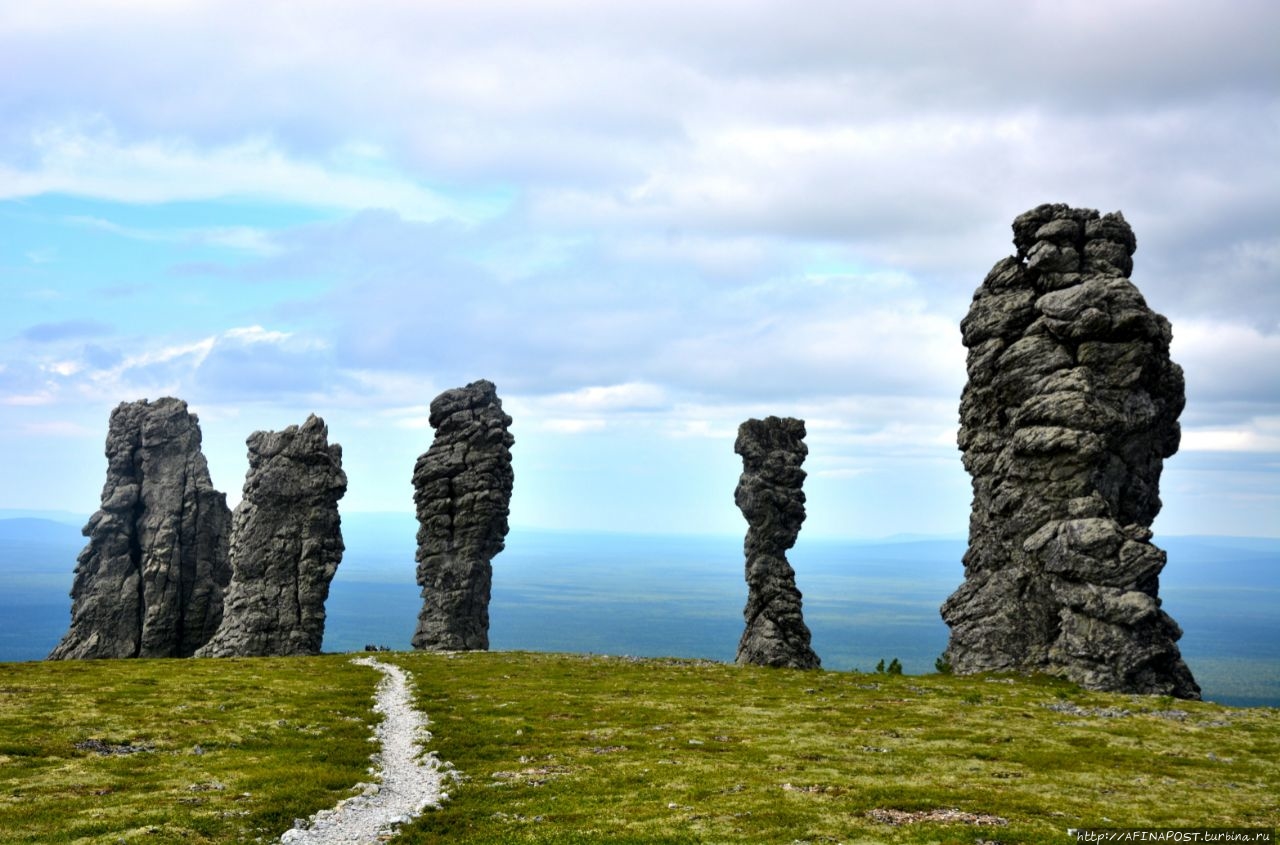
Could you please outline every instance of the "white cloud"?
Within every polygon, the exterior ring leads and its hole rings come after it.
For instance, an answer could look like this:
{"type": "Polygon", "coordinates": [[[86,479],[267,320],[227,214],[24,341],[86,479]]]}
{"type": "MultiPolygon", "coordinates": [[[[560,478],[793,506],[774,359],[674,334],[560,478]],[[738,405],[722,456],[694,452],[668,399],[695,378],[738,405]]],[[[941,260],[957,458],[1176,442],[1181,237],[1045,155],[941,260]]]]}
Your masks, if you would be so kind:
{"type": "Polygon", "coordinates": [[[53,390],[47,390],[42,392],[4,395],[0,400],[3,404],[11,406],[21,406],[25,407],[49,405],[54,403],[57,398],[53,390]]]}
{"type": "Polygon", "coordinates": [[[654,383],[632,383],[585,387],[569,393],[554,394],[542,401],[549,407],[563,408],[579,412],[617,412],[659,410],[666,408],[669,404],[666,390],[654,383]]]}
{"type": "MultiPolygon", "coordinates": [[[[234,198],[254,199],[347,211],[374,208],[393,209],[409,220],[433,220],[449,218],[472,221],[494,214],[495,208],[485,201],[458,200],[424,187],[377,159],[355,167],[349,157],[338,161],[302,160],[288,154],[269,138],[260,136],[214,147],[203,147],[178,138],[153,138],[129,142],[102,126],[89,130],[73,125],[41,129],[32,137],[32,151],[38,163],[28,169],[0,164],[0,200],[55,193],[133,203],[156,203],[234,198]]],[[[215,241],[245,244],[247,229],[212,230],[203,235],[215,241]]],[[[137,235],[135,230],[117,228],[119,232],[137,235]]],[[[250,236],[253,247],[262,246],[250,236]]],[[[95,225],[112,227],[99,220],[95,225]]]]}
{"type": "Polygon", "coordinates": [[[1199,5],[1120,0],[1105,7],[997,3],[872,5],[820,0],[804,11],[772,0],[598,4],[562,0],[460,4],[309,2],[305,15],[285,2],[102,2],[0,6],[0,57],[24,71],[0,83],[0,213],[10,209],[0,264],[21,266],[22,283],[0,295],[22,318],[0,325],[3,401],[10,406],[80,402],[110,403],[177,390],[212,413],[258,415],[340,407],[363,435],[417,441],[438,390],[484,376],[497,382],[526,446],[540,437],[600,458],[628,449],[636,462],[715,450],[721,465],[741,419],[774,413],[807,419],[814,478],[894,477],[894,465],[958,467],[953,435],[964,370],[958,323],[986,269],[1010,250],[1009,220],[1044,200],[1125,211],[1140,240],[1135,279],[1153,306],[1170,316],[1188,385],[1184,448],[1203,460],[1248,459],[1272,443],[1280,393],[1280,289],[1276,285],[1280,179],[1277,139],[1280,5],[1242,0],[1227,14],[1207,14],[1199,5]],[[164,267],[174,244],[235,251],[204,269],[226,292],[164,267]],[[66,217],[130,241],[100,256],[85,256],[66,217]],[[79,277],[146,292],[128,301],[87,300],[79,277]],[[174,202],[172,226],[154,224],[169,209],[132,207],[174,202]],[[290,230],[263,221],[312,220],[290,230]]]}
{"type": "Polygon", "coordinates": [[[1195,452],[1225,452],[1280,453],[1280,416],[1253,418],[1233,428],[1226,429],[1200,428],[1183,428],[1180,451],[1195,452]]]}
{"type": "Polygon", "coordinates": [[[541,421],[540,426],[543,430],[564,434],[578,434],[604,430],[607,424],[604,419],[596,418],[585,419],[581,418],[550,418],[541,421]]]}
{"type": "Polygon", "coordinates": [[[817,477],[839,479],[856,478],[873,473],[872,469],[859,467],[845,467],[843,468],[826,469],[811,473],[817,477]]]}
{"type": "Polygon", "coordinates": [[[1275,408],[1280,407],[1280,343],[1280,323],[1268,332],[1246,323],[1172,316],[1173,338],[1170,355],[1185,371],[1189,411],[1195,411],[1194,403],[1227,402],[1247,403],[1254,406],[1268,404],[1275,408]]]}
{"type": "Polygon", "coordinates": [[[281,247],[274,242],[272,234],[269,230],[248,226],[233,226],[198,228],[187,227],[158,229],[125,226],[102,218],[77,215],[67,217],[67,222],[138,241],[161,243],[171,243],[219,246],[262,256],[268,256],[280,253],[281,247]]]}
{"type": "Polygon", "coordinates": [[[44,368],[48,371],[64,377],[71,376],[82,370],[83,366],[79,361],[60,361],[48,365],[44,368]]]}
{"type": "Polygon", "coordinates": [[[251,344],[256,343],[282,343],[293,337],[292,333],[267,330],[257,324],[252,326],[231,328],[224,332],[223,337],[251,344]]]}
{"type": "Polygon", "coordinates": [[[68,437],[72,438],[93,437],[99,436],[101,433],[77,422],[65,420],[49,420],[45,421],[30,422],[22,425],[22,432],[26,435],[36,437],[68,437]]]}

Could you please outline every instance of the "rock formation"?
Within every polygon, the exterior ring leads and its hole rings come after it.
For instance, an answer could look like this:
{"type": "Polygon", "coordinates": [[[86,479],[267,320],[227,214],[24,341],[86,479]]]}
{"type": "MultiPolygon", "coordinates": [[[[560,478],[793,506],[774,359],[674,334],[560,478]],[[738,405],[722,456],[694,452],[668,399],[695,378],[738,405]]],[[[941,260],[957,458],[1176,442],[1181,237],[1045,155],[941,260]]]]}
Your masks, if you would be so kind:
{"type": "Polygon", "coordinates": [[[344,550],[337,504],[346,491],[347,479],[341,467],[342,446],[328,443],[328,430],[322,419],[311,414],[302,426],[290,426],[279,432],[255,432],[247,438],[249,467],[243,489],[243,497],[234,514],[230,542],[231,582],[225,594],[223,624],[197,655],[214,657],[318,654],[320,650],[325,626],[325,601],[344,550]]]}
{"type": "Polygon", "coordinates": [[[186,402],[173,398],[119,404],[111,414],[105,451],[109,463],[99,508],[82,531],[90,540],[78,558],[71,595],[73,600],[70,628],[49,658],[189,657],[213,635],[222,617],[222,593],[230,578],[228,535],[231,517],[224,495],[213,488],[202,449],[198,417],[188,412],[186,402]]]}
{"type": "Polygon", "coordinates": [[[1180,445],[1178,417],[1184,405],[1183,373],[1169,358],[1169,321],[1151,310],[1129,278],[1137,241],[1122,215],[1045,204],[1016,218],[1013,227],[1017,255],[997,262],[977,291],[962,327],[969,379],[961,400],[959,442],[974,490],[964,582],[941,608],[951,632],[947,656],[954,669],[964,673],[991,670],[1041,671],[1070,679],[1092,689],[1199,698],[1199,690],[1175,645],[1182,631],[1162,609],[1156,590],[1166,554],[1150,542],[1152,521],[1161,507],[1157,489],[1163,463],[1180,445]]]}
{"type": "Polygon", "coordinates": [[[802,618],[802,596],[795,583],[795,574],[784,553],[795,544],[805,516],[805,497],[802,487],[806,474],[801,467],[808,450],[803,442],[806,432],[803,420],[770,416],[764,420],[750,419],[740,425],[734,449],[743,458],[744,470],[735,491],[735,500],[749,525],[744,545],[748,599],[744,610],[745,628],[737,650],[736,663],[780,667],[819,668],[820,660],[810,647],[810,632],[802,618]]]}
{"type": "Polygon", "coordinates": [[[442,651],[487,649],[493,557],[503,549],[514,477],[509,450],[515,440],[508,430],[512,420],[504,413],[493,383],[483,380],[442,393],[431,403],[429,421],[437,433],[430,449],[416,461],[413,477],[418,522],[417,579],[422,588],[423,606],[412,642],[415,649],[442,651]]]}

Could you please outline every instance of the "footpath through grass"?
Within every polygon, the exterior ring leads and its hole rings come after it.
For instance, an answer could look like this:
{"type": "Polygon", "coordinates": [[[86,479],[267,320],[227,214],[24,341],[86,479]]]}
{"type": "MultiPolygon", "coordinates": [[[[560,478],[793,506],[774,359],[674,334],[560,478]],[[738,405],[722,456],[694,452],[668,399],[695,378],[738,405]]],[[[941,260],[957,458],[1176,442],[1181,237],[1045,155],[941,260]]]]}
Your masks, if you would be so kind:
{"type": "Polygon", "coordinates": [[[1280,826],[1280,710],[1233,708],[1161,698],[1094,694],[1056,680],[781,671],[699,662],[516,653],[473,653],[452,655],[398,654],[387,657],[415,674],[419,704],[432,719],[433,749],[465,774],[445,806],[410,825],[398,840],[406,843],[835,842],[1065,843],[1067,828],[1089,826],[1280,826]]]}
{"type": "MultiPolygon", "coordinates": [[[[405,827],[396,843],[1066,843],[1066,828],[1086,826],[1279,826],[1280,822],[1280,709],[1239,709],[1166,699],[1086,693],[1056,680],[778,671],[701,662],[519,653],[423,654],[378,654],[413,672],[418,704],[429,716],[434,737],[428,746],[462,773],[445,805],[405,827]]],[[[350,664],[351,654],[315,658],[105,661],[0,664],[0,841],[7,843],[214,843],[275,841],[294,821],[345,798],[367,775],[376,671],[350,664]]]]}

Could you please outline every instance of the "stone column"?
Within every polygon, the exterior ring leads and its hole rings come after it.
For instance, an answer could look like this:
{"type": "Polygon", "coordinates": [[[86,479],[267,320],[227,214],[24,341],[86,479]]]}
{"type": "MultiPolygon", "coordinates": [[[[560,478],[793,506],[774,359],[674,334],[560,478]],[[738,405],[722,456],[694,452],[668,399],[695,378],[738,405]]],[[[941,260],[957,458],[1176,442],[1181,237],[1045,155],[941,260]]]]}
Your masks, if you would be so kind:
{"type": "Polygon", "coordinates": [[[307,655],[320,653],[325,625],[325,603],[344,550],[337,504],[346,491],[347,479],[342,469],[342,446],[328,443],[328,430],[323,420],[311,414],[302,426],[290,426],[279,432],[256,431],[247,438],[249,467],[244,484],[242,501],[235,509],[230,547],[233,576],[226,594],[223,622],[215,636],[198,654],[209,657],[307,655]]]}
{"type": "Polygon", "coordinates": [[[1151,523],[1161,507],[1158,489],[1163,460],[1176,452],[1181,434],[1177,420],[1185,401],[1182,369],[1169,358],[1171,327],[1129,280],[1137,241],[1122,215],[1045,204],[1018,217],[1012,224],[1017,255],[998,261],[977,291],[960,329],[968,354],[968,380],[961,399],[959,442],[974,491],[964,582],[941,608],[951,632],[947,656],[956,672],[1039,671],[1066,677],[1091,689],[1199,698],[1199,690],[1175,645],[1182,631],[1161,608],[1157,582],[1166,554],[1151,543],[1151,523]]]}
{"type": "Polygon", "coordinates": [[[744,611],[745,627],[736,655],[736,663],[793,668],[818,668],[821,662],[810,646],[810,633],[803,620],[801,594],[795,583],[795,574],[784,553],[795,544],[805,516],[805,496],[801,488],[806,475],[801,466],[807,453],[804,420],[770,416],[763,420],[749,419],[740,425],[734,451],[743,457],[744,469],[735,492],[735,501],[749,524],[744,546],[748,598],[744,611]]]}
{"type": "Polygon", "coordinates": [[[508,524],[509,504],[514,482],[510,449],[515,440],[508,430],[513,420],[503,412],[494,384],[483,380],[441,393],[431,404],[429,421],[437,433],[430,449],[416,461],[413,479],[418,520],[417,579],[422,589],[423,605],[412,641],[414,649],[439,651],[488,649],[489,605],[492,580],[491,558],[503,550],[508,524]]]}
{"type": "Polygon", "coordinates": [[[228,539],[231,517],[224,495],[213,488],[202,451],[199,421],[182,400],[167,397],[120,404],[111,414],[105,449],[108,465],[100,506],[83,529],[89,542],[78,557],[72,590],[72,621],[66,634],[49,658],[189,657],[212,636],[221,621],[223,591],[229,580],[228,539]]]}

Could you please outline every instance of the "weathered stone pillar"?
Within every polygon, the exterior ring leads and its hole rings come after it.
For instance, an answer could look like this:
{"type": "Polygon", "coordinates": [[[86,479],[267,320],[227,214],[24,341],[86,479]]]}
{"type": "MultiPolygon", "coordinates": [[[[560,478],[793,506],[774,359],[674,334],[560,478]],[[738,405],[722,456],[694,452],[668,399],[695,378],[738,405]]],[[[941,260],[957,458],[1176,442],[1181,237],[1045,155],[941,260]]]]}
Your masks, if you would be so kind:
{"type": "Polygon", "coordinates": [[[488,649],[489,605],[492,580],[491,558],[503,550],[514,478],[510,450],[515,440],[508,430],[513,420],[504,412],[493,383],[483,380],[441,393],[431,404],[429,421],[437,433],[430,449],[417,460],[413,476],[418,521],[417,579],[422,589],[423,605],[412,642],[414,648],[434,651],[479,650],[488,649]]]}
{"type": "Polygon", "coordinates": [[[247,438],[249,466],[240,503],[235,510],[230,545],[232,579],[225,596],[223,623],[215,635],[198,653],[199,657],[308,655],[320,653],[325,623],[325,603],[344,550],[338,505],[347,488],[347,478],[341,467],[342,450],[339,444],[329,444],[327,427],[322,419],[311,414],[302,426],[290,426],[279,432],[256,431],[247,438]]]}
{"type": "Polygon", "coordinates": [[[1129,278],[1136,239],[1122,215],[1045,204],[1016,218],[1013,225],[1017,255],[998,261],[977,291],[961,329],[968,356],[968,380],[961,400],[959,442],[974,491],[964,582],[941,608],[951,632],[947,657],[958,673],[998,670],[1039,671],[1062,676],[1094,689],[1199,698],[1199,691],[1176,646],[1181,630],[1160,607],[1158,579],[1166,554],[1151,543],[1151,523],[1162,505],[1157,494],[1163,459],[1176,453],[1181,433],[1177,420],[1185,401],[1182,369],[1169,358],[1171,330],[1167,319],[1151,310],[1129,278]]]}
{"type": "Polygon", "coordinates": [[[770,416],[763,420],[749,419],[740,425],[734,449],[743,459],[744,469],[735,492],[735,501],[749,524],[744,546],[748,598],[744,611],[745,627],[736,655],[736,663],[795,668],[818,668],[821,662],[810,646],[810,632],[803,620],[801,594],[796,585],[795,574],[784,553],[795,544],[805,516],[805,496],[801,488],[806,475],[801,467],[808,450],[803,442],[806,432],[803,420],[770,416]]]}
{"type": "Polygon", "coordinates": [[[111,414],[105,450],[109,465],[99,507],[83,530],[89,541],[78,558],[72,590],[72,618],[69,630],[49,658],[189,657],[213,635],[222,617],[222,593],[230,578],[228,538],[231,517],[224,495],[213,488],[202,449],[198,419],[179,398],[121,403],[111,414]]]}

